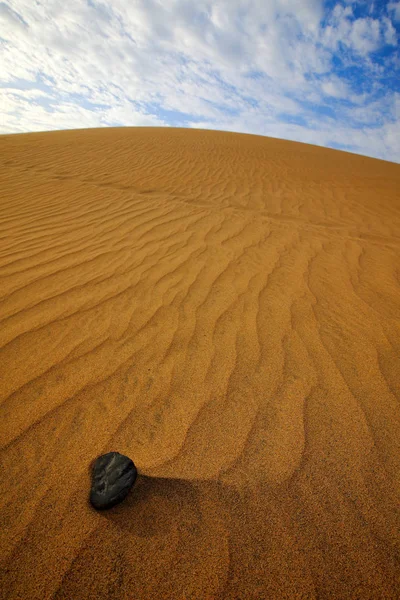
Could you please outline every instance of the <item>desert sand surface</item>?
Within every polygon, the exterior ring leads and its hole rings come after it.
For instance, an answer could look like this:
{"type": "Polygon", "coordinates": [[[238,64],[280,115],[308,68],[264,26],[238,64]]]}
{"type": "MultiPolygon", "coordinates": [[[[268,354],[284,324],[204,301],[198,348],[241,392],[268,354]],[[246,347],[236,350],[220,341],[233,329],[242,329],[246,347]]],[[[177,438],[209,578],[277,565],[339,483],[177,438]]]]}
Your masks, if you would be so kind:
{"type": "Polygon", "coordinates": [[[1,597],[10,599],[103,600],[294,598],[317,599],[391,599],[400,598],[400,165],[338,151],[257,136],[213,131],[166,128],[118,128],[0,136],[0,244],[1,540],[1,597]],[[91,460],[110,450],[131,456],[140,471],[137,483],[125,501],[109,511],[96,512],[88,502],[91,460]]]}

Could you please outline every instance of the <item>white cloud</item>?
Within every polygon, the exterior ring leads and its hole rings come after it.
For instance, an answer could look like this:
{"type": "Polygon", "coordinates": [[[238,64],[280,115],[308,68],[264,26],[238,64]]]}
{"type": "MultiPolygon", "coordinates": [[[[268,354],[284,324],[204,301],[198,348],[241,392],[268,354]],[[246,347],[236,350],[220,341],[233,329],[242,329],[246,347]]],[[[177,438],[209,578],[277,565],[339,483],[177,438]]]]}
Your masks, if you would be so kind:
{"type": "Polygon", "coordinates": [[[8,32],[10,34],[25,34],[27,27],[27,25],[23,18],[9,6],[2,1],[0,4],[0,23],[2,24],[3,30],[8,32]]]}
{"type": "Polygon", "coordinates": [[[379,20],[370,18],[361,18],[354,21],[350,30],[349,40],[352,47],[361,54],[367,54],[379,48],[381,41],[381,37],[380,24],[379,20]]]}
{"type": "Polygon", "coordinates": [[[400,2],[392,2],[388,3],[388,11],[393,14],[393,18],[396,22],[400,22],[400,2]]]}
{"type": "Polygon", "coordinates": [[[331,96],[335,98],[349,98],[349,85],[338,77],[333,76],[321,83],[321,89],[327,96],[331,96]]]}
{"type": "Polygon", "coordinates": [[[390,20],[385,15],[380,19],[375,19],[368,16],[363,18],[352,19],[353,13],[351,7],[347,7],[337,4],[333,10],[332,17],[329,24],[323,32],[323,39],[327,46],[335,50],[337,49],[339,43],[352,49],[361,55],[365,56],[377,50],[386,44],[392,45],[396,45],[397,41],[396,31],[390,20]]]}

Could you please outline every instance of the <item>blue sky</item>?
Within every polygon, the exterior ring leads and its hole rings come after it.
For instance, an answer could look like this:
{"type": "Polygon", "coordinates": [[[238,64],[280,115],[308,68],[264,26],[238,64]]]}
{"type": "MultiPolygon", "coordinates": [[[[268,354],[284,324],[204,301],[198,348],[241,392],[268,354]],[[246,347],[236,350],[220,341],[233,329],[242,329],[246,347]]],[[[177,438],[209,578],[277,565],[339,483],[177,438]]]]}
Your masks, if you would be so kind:
{"type": "Polygon", "coordinates": [[[337,0],[81,0],[10,0],[0,3],[1,68],[0,73],[0,133],[111,126],[170,126],[213,129],[259,134],[347,150],[400,163],[400,1],[337,0]]]}

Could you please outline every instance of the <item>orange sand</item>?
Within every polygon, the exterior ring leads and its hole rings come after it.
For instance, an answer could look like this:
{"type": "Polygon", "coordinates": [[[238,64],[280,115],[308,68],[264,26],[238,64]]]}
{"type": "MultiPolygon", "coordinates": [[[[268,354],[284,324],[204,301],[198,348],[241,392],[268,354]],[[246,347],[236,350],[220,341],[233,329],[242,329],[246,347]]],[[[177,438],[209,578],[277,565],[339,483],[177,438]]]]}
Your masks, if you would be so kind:
{"type": "Polygon", "coordinates": [[[342,152],[256,136],[198,130],[151,128],[126,128],[0,136],[0,272],[1,503],[1,597],[11,599],[43,600],[164,599],[383,599],[400,598],[400,166],[342,152]],[[111,449],[126,453],[135,461],[141,474],[136,487],[124,503],[106,513],[96,513],[88,503],[90,460],[111,449]]]}

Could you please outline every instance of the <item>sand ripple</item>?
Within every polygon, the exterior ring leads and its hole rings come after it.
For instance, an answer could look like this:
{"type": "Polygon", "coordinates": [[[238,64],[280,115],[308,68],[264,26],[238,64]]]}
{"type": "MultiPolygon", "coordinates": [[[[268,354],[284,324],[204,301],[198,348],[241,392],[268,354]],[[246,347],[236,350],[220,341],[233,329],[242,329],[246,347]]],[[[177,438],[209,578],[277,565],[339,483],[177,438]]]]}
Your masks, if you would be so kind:
{"type": "Polygon", "coordinates": [[[400,166],[318,147],[253,136],[197,130],[134,128],[0,136],[0,279],[1,525],[2,595],[10,599],[103,599],[400,598],[400,166]],[[141,473],[135,490],[124,503],[105,514],[98,514],[88,505],[89,462],[99,454],[114,450],[131,456],[141,473]]]}

